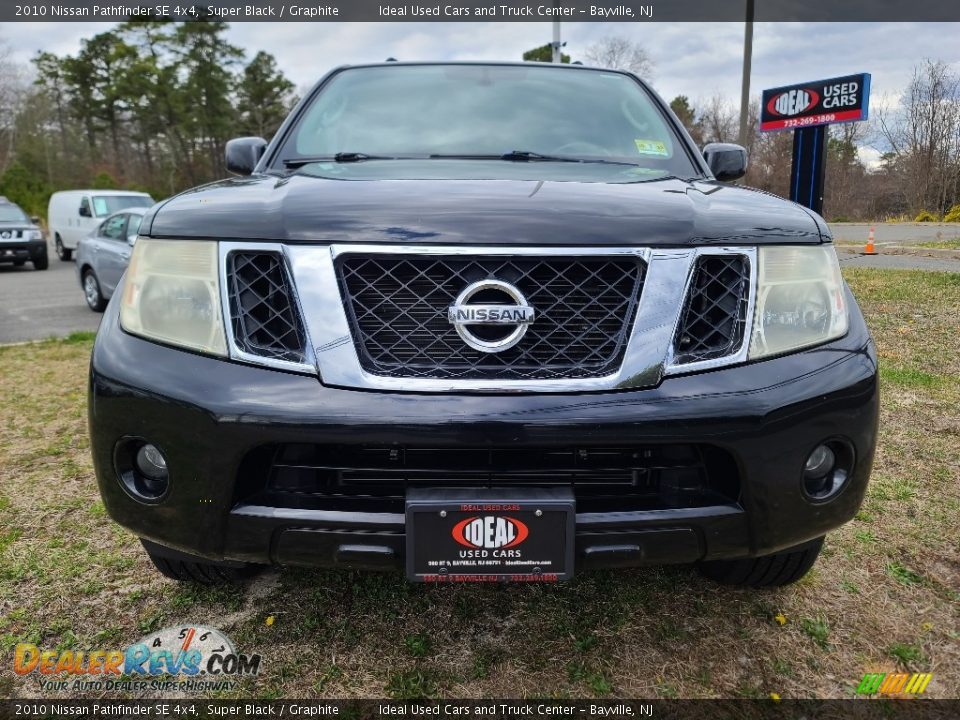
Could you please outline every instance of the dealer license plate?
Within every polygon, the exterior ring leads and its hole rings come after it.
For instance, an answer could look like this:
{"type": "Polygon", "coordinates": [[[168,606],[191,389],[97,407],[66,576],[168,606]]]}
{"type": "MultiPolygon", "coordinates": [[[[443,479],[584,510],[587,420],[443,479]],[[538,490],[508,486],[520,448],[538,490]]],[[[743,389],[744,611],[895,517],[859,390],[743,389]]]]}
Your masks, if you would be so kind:
{"type": "Polygon", "coordinates": [[[572,491],[566,488],[415,489],[408,491],[406,501],[406,566],[409,579],[424,582],[485,582],[494,581],[547,582],[570,579],[573,574],[575,503],[572,491]]]}

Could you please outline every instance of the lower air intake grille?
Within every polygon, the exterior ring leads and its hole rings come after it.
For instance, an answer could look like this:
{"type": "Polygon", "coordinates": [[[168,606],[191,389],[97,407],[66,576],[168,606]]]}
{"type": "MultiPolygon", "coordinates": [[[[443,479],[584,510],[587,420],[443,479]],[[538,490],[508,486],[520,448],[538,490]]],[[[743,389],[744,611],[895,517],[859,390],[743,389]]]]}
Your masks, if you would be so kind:
{"type": "Polygon", "coordinates": [[[740,492],[737,465],[731,455],[716,447],[698,444],[584,447],[504,447],[356,446],[300,444],[261,446],[247,455],[238,476],[236,502],[278,507],[403,513],[406,492],[412,488],[466,487],[475,489],[513,487],[571,487],[576,498],[578,512],[646,510],[673,507],[698,507],[736,502],[740,492]]]}
{"type": "Polygon", "coordinates": [[[623,356],[643,284],[645,265],[638,258],[502,257],[444,257],[425,255],[349,255],[340,258],[337,268],[358,355],[365,370],[376,375],[395,377],[458,379],[537,379],[601,377],[617,371],[623,356]],[[520,343],[495,355],[474,350],[462,340],[448,318],[448,310],[462,290],[475,281],[497,278],[518,288],[537,314],[520,343]]]}
{"type": "Polygon", "coordinates": [[[734,354],[741,348],[744,339],[750,286],[749,280],[750,274],[748,258],[741,255],[705,255],[698,258],[676,337],[674,351],[676,364],[685,364],[714,359],[734,354]]]}
{"type": "Polygon", "coordinates": [[[303,362],[305,358],[305,335],[299,314],[294,304],[282,256],[278,253],[235,251],[228,256],[227,273],[231,321],[235,344],[244,352],[262,357],[293,362],[303,362]]]}

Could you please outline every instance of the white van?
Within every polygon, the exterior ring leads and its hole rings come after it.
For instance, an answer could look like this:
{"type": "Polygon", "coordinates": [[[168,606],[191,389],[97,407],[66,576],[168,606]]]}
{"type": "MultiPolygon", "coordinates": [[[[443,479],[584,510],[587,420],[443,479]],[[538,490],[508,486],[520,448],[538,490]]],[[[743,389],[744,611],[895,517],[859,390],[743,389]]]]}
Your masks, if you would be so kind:
{"type": "Polygon", "coordinates": [[[116,212],[133,207],[148,207],[154,204],[154,200],[146,193],[116,190],[73,190],[56,192],[50,198],[47,218],[50,237],[53,238],[57,255],[63,261],[70,260],[79,240],[87,235],[108,216],[116,212]]]}

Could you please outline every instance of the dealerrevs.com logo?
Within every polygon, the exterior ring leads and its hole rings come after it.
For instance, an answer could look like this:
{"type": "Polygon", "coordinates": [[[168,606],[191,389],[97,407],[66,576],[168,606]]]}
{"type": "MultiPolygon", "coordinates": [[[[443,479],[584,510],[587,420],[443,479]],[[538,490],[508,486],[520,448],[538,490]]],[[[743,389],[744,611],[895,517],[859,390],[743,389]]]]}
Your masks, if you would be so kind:
{"type": "Polygon", "coordinates": [[[239,677],[256,676],[260,670],[261,656],[238,653],[229,637],[218,630],[200,625],[171,626],[148,635],[124,649],[61,650],[41,649],[30,643],[17,644],[14,652],[13,671],[20,676],[37,674],[44,691],[92,691],[115,690],[203,691],[232,689],[239,677]]]}
{"type": "Polygon", "coordinates": [[[452,530],[452,536],[459,544],[472,549],[481,549],[492,550],[513,548],[521,544],[527,537],[529,533],[528,527],[522,522],[516,519],[504,516],[478,516],[464,519],[456,524],[452,530]]]}

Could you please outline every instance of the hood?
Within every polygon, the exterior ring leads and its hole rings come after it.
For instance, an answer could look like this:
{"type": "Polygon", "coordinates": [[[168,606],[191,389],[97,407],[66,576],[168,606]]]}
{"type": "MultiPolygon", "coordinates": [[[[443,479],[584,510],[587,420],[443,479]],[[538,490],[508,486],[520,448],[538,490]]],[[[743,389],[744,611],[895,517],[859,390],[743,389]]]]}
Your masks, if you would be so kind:
{"type": "Polygon", "coordinates": [[[723,244],[818,243],[823,241],[815,216],[797,204],[758,191],[710,182],[689,182],[671,179],[649,182],[614,183],[516,179],[340,179],[299,173],[288,176],[261,175],[225,180],[188,191],[156,207],[145,217],[143,227],[150,236],[322,243],[342,242],[524,245],[649,245],[674,246],[723,244]]]}

